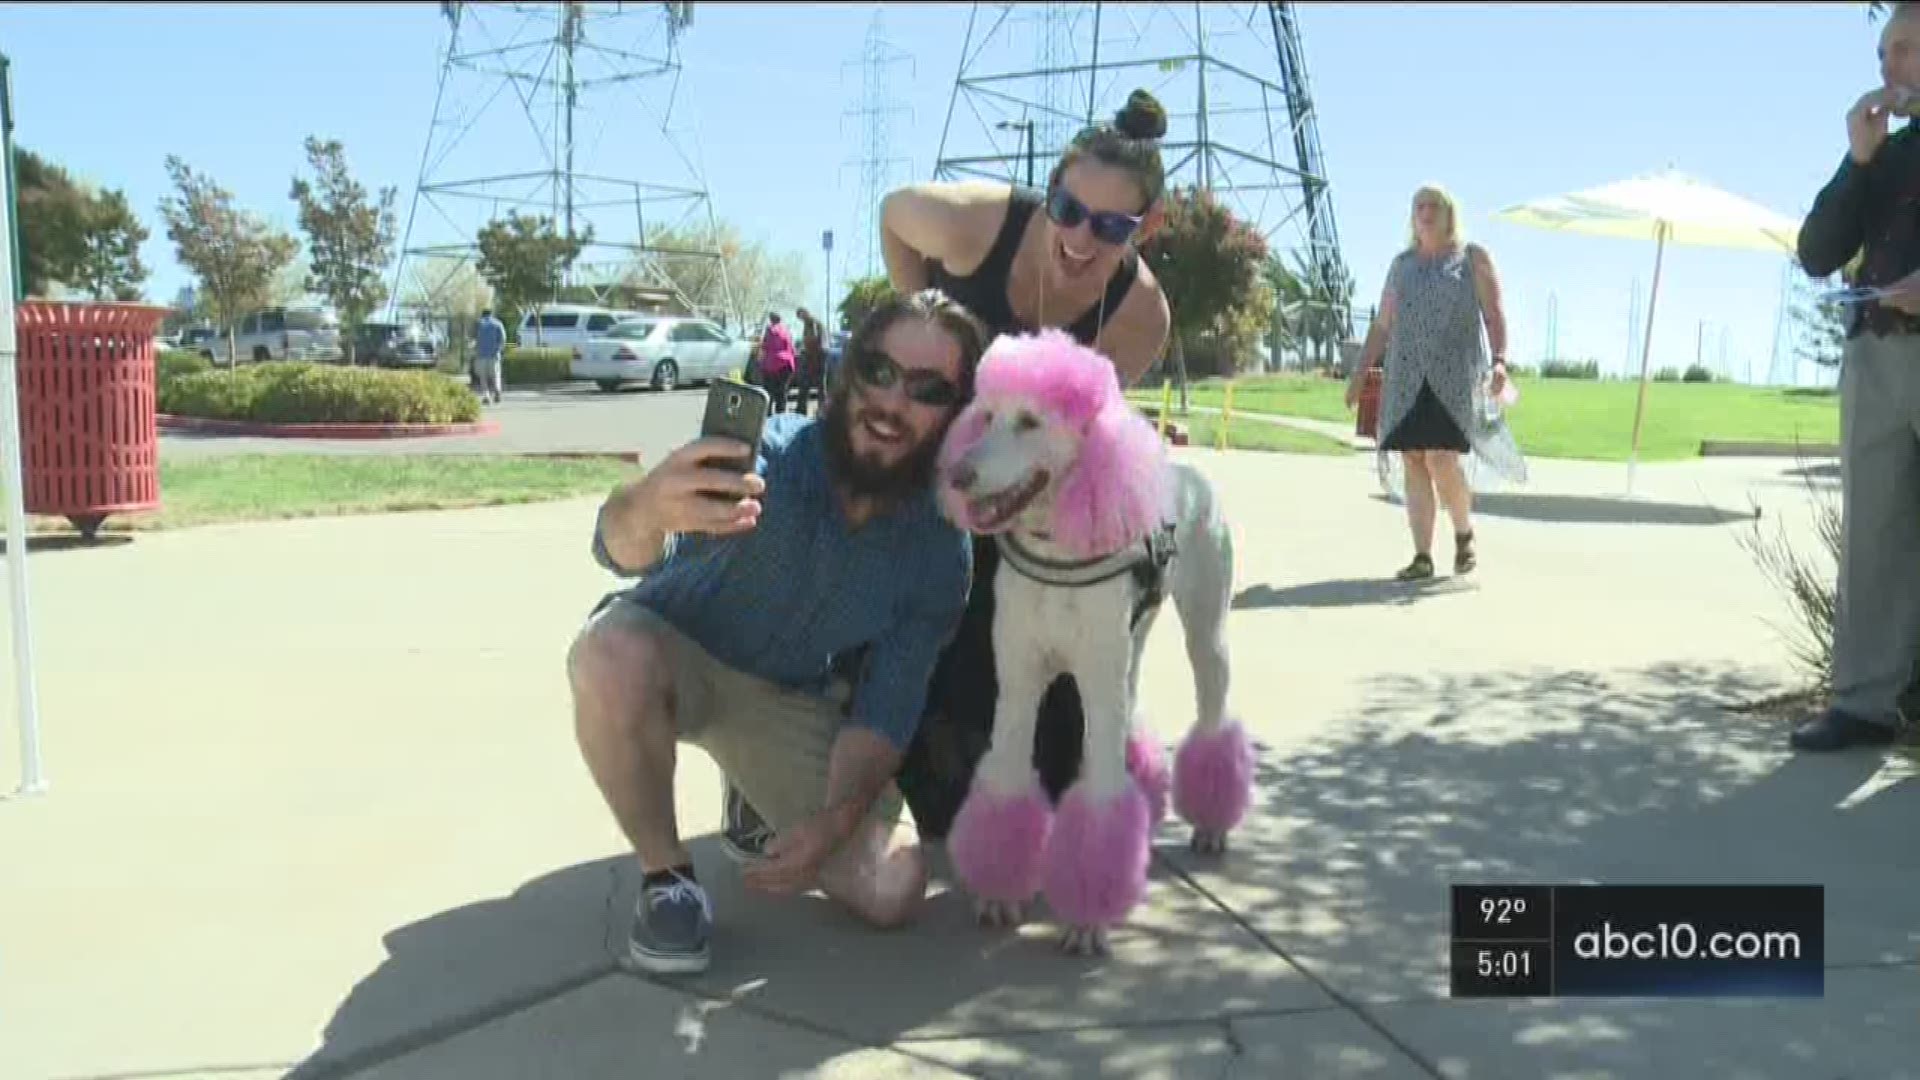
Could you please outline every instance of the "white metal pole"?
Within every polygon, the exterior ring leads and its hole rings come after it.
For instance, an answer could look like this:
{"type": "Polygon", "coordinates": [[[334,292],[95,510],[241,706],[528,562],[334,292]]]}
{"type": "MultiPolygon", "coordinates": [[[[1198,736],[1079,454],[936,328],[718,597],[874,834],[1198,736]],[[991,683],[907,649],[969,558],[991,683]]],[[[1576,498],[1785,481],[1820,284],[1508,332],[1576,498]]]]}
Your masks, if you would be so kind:
{"type": "MultiPolygon", "coordinates": [[[[30,614],[22,441],[19,413],[15,286],[10,258],[0,257],[0,474],[6,480],[7,557],[11,603],[11,634],[13,639],[21,754],[21,779],[16,795],[44,793],[48,786],[42,770],[30,614]]],[[[0,170],[0,243],[11,234],[11,193],[4,170],[0,170]]]]}

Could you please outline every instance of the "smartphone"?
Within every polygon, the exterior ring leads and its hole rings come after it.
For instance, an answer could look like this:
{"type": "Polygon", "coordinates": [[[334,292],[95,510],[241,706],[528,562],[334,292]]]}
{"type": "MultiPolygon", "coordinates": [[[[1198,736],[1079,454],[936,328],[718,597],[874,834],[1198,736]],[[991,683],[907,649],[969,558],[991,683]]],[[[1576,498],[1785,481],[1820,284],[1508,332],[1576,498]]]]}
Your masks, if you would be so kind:
{"type": "Polygon", "coordinates": [[[764,426],[771,409],[770,396],[764,389],[731,379],[715,379],[710,384],[701,430],[701,437],[726,437],[745,443],[751,448],[745,459],[739,462],[742,472],[752,472],[759,453],[764,426]]]}

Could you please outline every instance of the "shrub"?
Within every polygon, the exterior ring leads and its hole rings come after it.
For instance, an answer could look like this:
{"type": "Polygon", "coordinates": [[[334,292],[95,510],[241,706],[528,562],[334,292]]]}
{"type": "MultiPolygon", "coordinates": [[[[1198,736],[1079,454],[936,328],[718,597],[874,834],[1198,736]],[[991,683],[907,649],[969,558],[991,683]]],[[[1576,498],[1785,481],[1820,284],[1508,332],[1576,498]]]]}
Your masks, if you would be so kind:
{"type": "Polygon", "coordinates": [[[162,350],[156,356],[156,377],[158,382],[162,383],[179,376],[211,371],[213,365],[211,360],[198,352],[183,350],[162,350]]]}
{"type": "Polygon", "coordinates": [[[503,380],[507,385],[538,385],[572,381],[570,365],[572,356],[571,348],[554,348],[517,347],[508,350],[504,355],[503,380]]]}
{"type": "Polygon", "coordinates": [[[1559,360],[1543,360],[1540,369],[1541,377],[1549,379],[1566,379],[1599,380],[1599,366],[1596,360],[1577,361],[1559,360]]]}
{"type": "Polygon", "coordinates": [[[479,402],[465,386],[432,372],[404,372],[325,365],[276,363],[225,371],[210,371],[180,376],[161,384],[159,408],[164,413],[214,419],[247,420],[276,423],[351,422],[390,423],[467,423],[479,417],[479,402]]]}
{"type": "Polygon", "coordinates": [[[1688,383],[1710,383],[1715,381],[1715,376],[1712,371],[1698,364],[1688,366],[1681,380],[1688,383]]]}
{"type": "MultiPolygon", "coordinates": [[[[1740,542],[1766,578],[1785,596],[1790,617],[1789,625],[1778,627],[1792,656],[1807,679],[1809,692],[1823,696],[1831,692],[1835,617],[1837,608],[1837,575],[1842,543],[1842,512],[1837,497],[1816,491],[1807,462],[1800,462],[1814,506],[1814,523],[1820,557],[1809,558],[1793,545],[1785,528],[1776,526],[1770,534],[1763,528],[1757,515],[1751,530],[1740,542]]],[[[1920,715],[1920,665],[1915,666],[1916,678],[1902,697],[1901,707],[1909,716],[1920,715]]]]}
{"type": "Polygon", "coordinates": [[[1667,367],[1656,370],[1652,377],[1653,382],[1681,382],[1681,373],[1678,368],[1667,367]]]}

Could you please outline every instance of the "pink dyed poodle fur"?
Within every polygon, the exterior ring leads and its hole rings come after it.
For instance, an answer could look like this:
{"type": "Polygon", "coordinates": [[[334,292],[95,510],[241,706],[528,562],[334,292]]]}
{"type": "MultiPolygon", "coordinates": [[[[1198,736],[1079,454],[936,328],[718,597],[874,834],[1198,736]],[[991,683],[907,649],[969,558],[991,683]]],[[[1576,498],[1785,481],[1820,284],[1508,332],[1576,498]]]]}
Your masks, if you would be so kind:
{"type": "MultiPolygon", "coordinates": [[[[1076,557],[1090,558],[1114,552],[1144,538],[1164,520],[1172,492],[1165,445],[1155,428],[1126,402],[1111,362],[1099,352],[1081,345],[1064,331],[1049,329],[1036,334],[999,337],[984,354],[976,375],[974,400],[951,427],[938,461],[943,473],[978,442],[994,409],[1021,401],[1040,411],[1048,422],[1069,429],[1078,436],[1078,449],[1071,471],[1056,481],[1049,535],[1076,557]]],[[[942,499],[952,520],[966,521],[959,495],[942,484],[942,499]]]]}
{"type": "Polygon", "coordinates": [[[1149,804],[1149,824],[1156,824],[1164,818],[1167,807],[1171,780],[1164,748],[1154,733],[1143,728],[1136,728],[1130,736],[1126,748],[1127,771],[1140,787],[1149,804]]]}
{"type": "Polygon", "coordinates": [[[962,805],[949,831],[948,850],[957,874],[977,896],[987,900],[1022,904],[1039,892],[1042,882],[1042,868],[1053,823],[1053,810],[1035,778],[1024,790],[1010,796],[997,796],[976,786],[962,805]]]}
{"type": "Polygon", "coordinates": [[[1250,739],[1240,721],[1231,719],[1212,732],[1190,734],[1177,751],[1174,768],[1173,796],[1176,812],[1196,828],[1223,835],[1240,824],[1251,804],[1254,778],[1254,754],[1250,739]]]}
{"type": "Polygon", "coordinates": [[[1133,782],[1104,802],[1094,802],[1084,781],[1070,787],[1061,802],[1053,828],[1053,843],[1070,856],[1049,858],[1045,870],[1045,894],[1051,907],[1075,925],[1111,925],[1122,921],[1144,896],[1150,859],[1151,810],[1146,794],[1133,782]]]}

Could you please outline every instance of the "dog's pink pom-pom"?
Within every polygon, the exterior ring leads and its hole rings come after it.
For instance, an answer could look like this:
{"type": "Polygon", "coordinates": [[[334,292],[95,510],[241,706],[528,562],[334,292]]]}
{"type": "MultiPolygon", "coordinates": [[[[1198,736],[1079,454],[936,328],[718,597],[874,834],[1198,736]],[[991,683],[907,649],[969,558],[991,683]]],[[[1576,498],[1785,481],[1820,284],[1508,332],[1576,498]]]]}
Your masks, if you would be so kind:
{"type": "Polygon", "coordinates": [[[1136,784],[1128,783],[1119,794],[1097,801],[1091,797],[1084,782],[1076,782],[1066,793],[1057,813],[1045,875],[1046,898],[1054,911],[1071,924],[1082,926],[1108,926],[1122,921],[1144,896],[1150,853],[1149,800],[1136,784]]]}
{"type": "Polygon", "coordinates": [[[1213,732],[1190,734],[1176,754],[1173,790],[1174,805],[1179,815],[1195,827],[1223,834],[1239,824],[1252,802],[1254,759],[1251,741],[1239,721],[1229,721],[1213,732]]]}
{"type": "Polygon", "coordinates": [[[1149,804],[1149,824],[1156,824],[1163,819],[1167,808],[1171,778],[1167,757],[1164,748],[1154,733],[1143,727],[1136,727],[1128,741],[1126,749],[1126,769],[1141,789],[1149,804]]]}
{"type": "Polygon", "coordinates": [[[1055,541],[1075,556],[1088,558],[1115,552],[1147,537],[1169,514],[1172,485],[1165,445],[1153,425],[1117,397],[1085,428],[1072,469],[1059,483],[1050,530],[1055,541]]]}
{"type": "Polygon", "coordinates": [[[983,899],[1007,902],[1025,902],[1040,890],[1043,860],[1049,843],[1053,811],[1036,780],[1012,796],[996,795],[976,784],[957,814],[949,833],[948,850],[957,874],[972,894],[983,899]]]}

